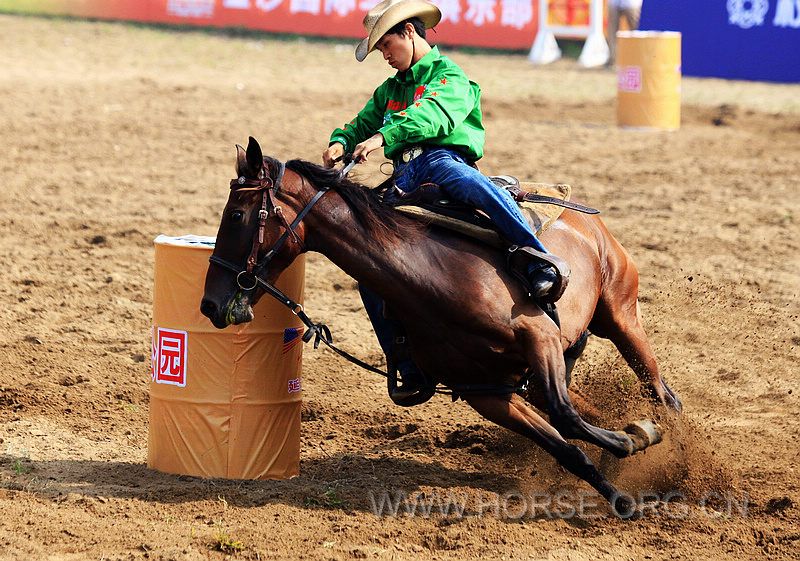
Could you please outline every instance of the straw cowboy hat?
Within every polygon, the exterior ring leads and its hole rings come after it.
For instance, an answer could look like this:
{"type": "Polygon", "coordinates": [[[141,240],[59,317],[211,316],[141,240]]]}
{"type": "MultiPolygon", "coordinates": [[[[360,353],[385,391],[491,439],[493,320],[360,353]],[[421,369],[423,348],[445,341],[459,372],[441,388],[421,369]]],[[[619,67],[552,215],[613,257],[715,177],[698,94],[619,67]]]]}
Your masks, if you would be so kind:
{"type": "Polygon", "coordinates": [[[360,62],[364,60],[369,53],[373,51],[378,41],[395,25],[409,18],[418,17],[423,23],[426,29],[430,29],[439,23],[441,16],[440,8],[425,0],[384,0],[373,7],[364,18],[363,24],[369,35],[359,43],[355,51],[355,58],[360,62]]]}

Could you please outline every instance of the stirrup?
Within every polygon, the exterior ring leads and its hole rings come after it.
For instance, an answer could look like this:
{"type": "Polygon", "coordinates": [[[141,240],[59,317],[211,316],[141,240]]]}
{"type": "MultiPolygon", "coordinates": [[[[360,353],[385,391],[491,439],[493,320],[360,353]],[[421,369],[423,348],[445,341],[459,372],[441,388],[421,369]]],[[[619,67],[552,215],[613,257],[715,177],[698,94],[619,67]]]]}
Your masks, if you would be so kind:
{"type": "Polygon", "coordinates": [[[390,399],[398,406],[409,407],[421,404],[431,399],[435,392],[435,384],[419,369],[419,373],[423,379],[423,383],[412,390],[404,390],[398,384],[397,367],[392,363],[388,363],[387,366],[388,375],[387,380],[387,388],[390,399]]]}
{"type": "Polygon", "coordinates": [[[410,382],[404,380],[402,389],[398,384],[398,373],[397,364],[402,361],[411,360],[409,345],[405,336],[397,336],[393,346],[393,356],[387,356],[387,388],[390,399],[398,406],[409,407],[423,403],[431,399],[435,392],[436,383],[426,374],[414,364],[420,379],[420,385],[410,390],[405,386],[410,382]]]}
{"type": "Polygon", "coordinates": [[[563,294],[568,284],[570,275],[570,269],[566,261],[555,255],[542,252],[528,246],[520,246],[512,245],[508,250],[507,261],[510,272],[520,281],[530,294],[531,286],[527,273],[527,269],[532,262],[543,262],[553,267],[556,273],[556,280],[551,291],[547,296],[540,299],[542,303],[553,303],[559,300],[563,294]]]}

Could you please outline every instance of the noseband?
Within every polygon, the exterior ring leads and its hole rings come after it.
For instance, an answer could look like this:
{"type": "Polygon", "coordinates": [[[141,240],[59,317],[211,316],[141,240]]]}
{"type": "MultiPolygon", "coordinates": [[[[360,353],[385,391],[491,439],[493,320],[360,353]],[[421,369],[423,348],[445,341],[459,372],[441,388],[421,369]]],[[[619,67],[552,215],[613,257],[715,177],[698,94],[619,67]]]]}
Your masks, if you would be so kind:
{"type": "Polygon", "coordinates": [[[274,181],[266,164],[263,164],[256,179],[248,179],[243,176],[230,180],[230,188],[234,191],[262,191],[261,207],[258,212],[259,224],[253,239],[250,253],[244,266],[239,266],[215,255],[210,256],[210,262],[236,273],[237,284],[241,290],[248,291],[253,290],[259,285],[277,290],[262,279],[271,261],[290,237],[302,248],[303,242],[297,234],[296,229],[302,220],[319,200],[324,196],[328,189],[320,189],[290,225],[287,221],[280,206],[274,203],[273,196],[277,196],[280,191],[286,165],[280,161],[277,176],[274,181]],[[276,217],[284,228],[284,232],[259,261],[258,254],[265,238],[267,219],[271,216],[276,217]]]}

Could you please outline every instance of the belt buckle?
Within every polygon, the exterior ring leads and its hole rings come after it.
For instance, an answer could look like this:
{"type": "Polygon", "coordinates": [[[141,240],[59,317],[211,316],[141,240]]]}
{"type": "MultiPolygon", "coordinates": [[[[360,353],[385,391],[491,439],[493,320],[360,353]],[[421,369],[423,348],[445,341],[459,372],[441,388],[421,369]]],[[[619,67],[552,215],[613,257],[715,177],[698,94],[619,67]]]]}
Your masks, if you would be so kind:
{"type": "Polygon", "coordinates": [[[421,155],[423,151],[421,147],[415,146],[403,152],[401,158],[403,163],[407,163],[421,155]]]}

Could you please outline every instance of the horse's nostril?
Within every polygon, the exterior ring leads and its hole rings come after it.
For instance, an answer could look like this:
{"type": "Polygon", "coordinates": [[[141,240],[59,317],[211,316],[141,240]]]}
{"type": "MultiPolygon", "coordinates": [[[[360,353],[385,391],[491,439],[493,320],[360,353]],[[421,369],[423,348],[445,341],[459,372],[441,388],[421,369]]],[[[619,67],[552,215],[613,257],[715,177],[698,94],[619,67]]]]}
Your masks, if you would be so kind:
{"type": "Polygon", "coordinates": [[[211,300],[203,299],[200,306],[200,310],[203,315],[207,317],[212,319],[216,311],[216,306],[211,300]]]}

